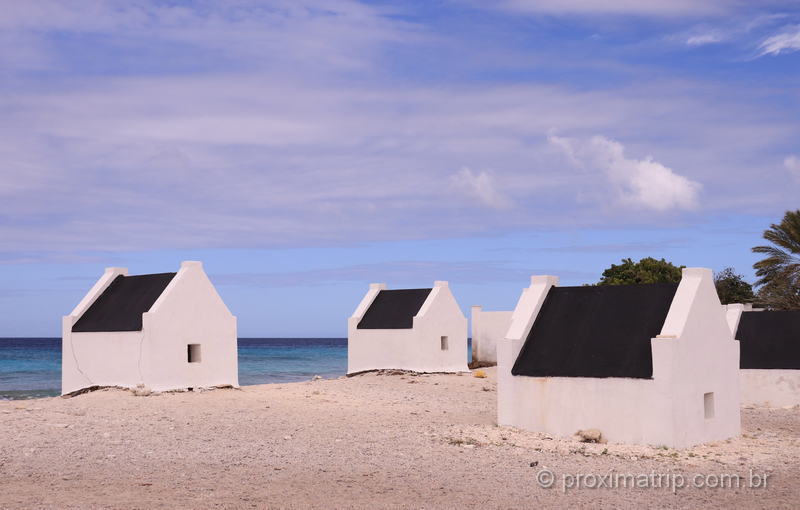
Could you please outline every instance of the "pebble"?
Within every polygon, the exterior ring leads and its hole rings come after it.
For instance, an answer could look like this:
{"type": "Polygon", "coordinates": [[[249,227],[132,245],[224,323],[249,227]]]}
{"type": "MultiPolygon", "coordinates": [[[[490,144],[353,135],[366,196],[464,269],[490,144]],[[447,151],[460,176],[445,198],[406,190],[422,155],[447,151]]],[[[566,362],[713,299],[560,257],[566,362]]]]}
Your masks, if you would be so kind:
{"type": "Polygon", "coordinates": [[[601,432],[597,429],[587,429],[583,430],[579,430],[577,433],[581,441],[586,442],[597,443],[601,441],[602,436],[601,432]]]}
{"type": "Polygon", "coordinates": [[[293,438],[289,435],[287,435],[282,438],[285,440],[290,440],[293,438]]]}

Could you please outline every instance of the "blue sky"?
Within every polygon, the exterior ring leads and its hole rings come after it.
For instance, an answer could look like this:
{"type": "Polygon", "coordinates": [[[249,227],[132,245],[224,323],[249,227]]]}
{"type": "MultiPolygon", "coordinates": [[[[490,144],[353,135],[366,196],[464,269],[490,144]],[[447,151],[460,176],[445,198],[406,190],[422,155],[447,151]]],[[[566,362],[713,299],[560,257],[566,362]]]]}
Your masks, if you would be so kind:
{"type": "Polygon", "coordinates": [[[61,315],[68,313],[107,266],[127,266],[132,274],[176,270],[181,260],[200,260],[238,320],[240,336],[345,336],[346,320],[371,282],[387,282],[391,288],[430,286],[435,279],[448,280],[462,308],[511,309],[531,274],[559,274],[563,285],[597,281],[603,269],[625,257],[664,257],[678,264],[722,269],[731,266],[752,281],[753,246],[761,243],[760,232],[800,205],[800,10],[799,2],[718,0],[620,1],[554,0],[363,2],[346,0],[198,1],[5,0],[0,11],[0,313],[0,336],[59,336],[61,315]]]}

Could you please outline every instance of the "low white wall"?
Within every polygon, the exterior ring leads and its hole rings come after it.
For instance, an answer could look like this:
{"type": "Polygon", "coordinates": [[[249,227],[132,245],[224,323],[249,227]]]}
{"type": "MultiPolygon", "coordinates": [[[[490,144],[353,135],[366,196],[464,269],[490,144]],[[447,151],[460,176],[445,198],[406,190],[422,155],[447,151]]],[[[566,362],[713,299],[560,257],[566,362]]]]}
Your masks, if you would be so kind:
{"type": "Polygon", "coordinates": [[[490,362],[497,363],[497,342],[505,336],[511,323],[512,311],[483,311],[481,306],[472,306],[471,311],[472,333],[472,355],[473,361],[490,362]]]}
{"type": "MultiPolygon", "coordinates": [[[[669,402],[658,396],[655,381],[620,378],[542,377],[531,377],[515,376],[511,382],[518,399],[499,425],[508,425],[562,437],[570,437],[582,429],[599,429],[607,441],[623,443],[668,445],[673,443],[670,422],[669,402]]],[[[698,412],[702,412],[702,401],[698,412]]]]}
{"type": "Polygon", "coordinates": [[[741,369],[740,373],[741,393],[742,404],[753,405],[764,405],[773,407],[794,406],[800,405],[800,370],[776,369],[741,369]]]}
{"type": "MultiPolygon", "coordinates": [[[[740,369],[740,388],[742,404],[751,405],[764,405],[774,407],[780,407],[792,405],[800,405],[800,370],[786,369],[740,369]]],[[[739,322],[743,312],[758,312],[764,310],[755,308],[749,304],[733,304],[723,305],[729,327],[734,335],[737,333],[739,322]]]]}
{"type": "Polygon", "coordinates": [[[620,378],[538,377],[512,376],[511,369],[551,286],[558,283],[554,277],[534,277],[531,285],[519,300],[508,335],[498,345],[498,423],[568,437],[581,429],[596,428],[611,442],[662,445],[679,448],[735,436],[740,433],[739,357],[738,342],[734,341],[715,291],[711,270],[687,267],[659,337],[651,339],[653,354],[653,379],[620,378]],[[705,396],[708,392],[713,394],[713,417],[705,417],[705,396]]]}
{"type": "Polygon", "coordinates": [[[466,372],[468,355],[467,320],[463,315],[446,282],[436,282],[428,297],[418,313],[413,319],[413,327],[409,329],[358,329],[357,325],[379,291],[387,287],[382,284],[372,284],[367,294],[348,321],[348,373],[379,369],[397,369],[421,372],[466,372]],[[441,336],[448,336],[448,350],[441,350],[441,336]]]}
{"type": "MultiPolygon", "coordinates": [[[[62,395],[93,386],[111,386],[134,387],[143,381],[140,368],[143,333],[139,331],[131,332],[89,332],[64,334],[62,341],[62,395]]],[[[73,323],[64,317],[64,328],[71,330],[73,323]]]]}

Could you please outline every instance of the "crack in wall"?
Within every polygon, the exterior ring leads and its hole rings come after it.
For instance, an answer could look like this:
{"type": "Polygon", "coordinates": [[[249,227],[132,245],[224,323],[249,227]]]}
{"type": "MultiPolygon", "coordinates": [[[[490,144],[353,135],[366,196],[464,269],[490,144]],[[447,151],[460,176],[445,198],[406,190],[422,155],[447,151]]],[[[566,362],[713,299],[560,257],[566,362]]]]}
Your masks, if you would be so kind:
{"type": "Polygon", "coordinates": [[[92,380],[86,375],[80,367],[80,364],[78,360],[77,356],[75,352],[73,339],[70,333],[69,340],[70,348],[75,365],[78,372],[89,382],[90,386],[94,384],[92,380]]]}

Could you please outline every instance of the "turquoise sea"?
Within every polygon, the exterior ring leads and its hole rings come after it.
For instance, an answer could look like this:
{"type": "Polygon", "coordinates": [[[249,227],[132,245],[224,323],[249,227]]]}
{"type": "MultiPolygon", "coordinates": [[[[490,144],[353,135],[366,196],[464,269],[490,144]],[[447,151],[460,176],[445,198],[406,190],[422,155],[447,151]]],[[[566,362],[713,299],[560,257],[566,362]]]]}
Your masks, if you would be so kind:
{"type": "MultiPolygon", "coordinates": [[[[309,380],[316,374],[326,378],[334,378],[345,374],[347,366],[347,339],[341,338],[238,338],[239,379],[240,385],[248,385],[309,380]]],[[[0,400],[26,399],[60,395],[61,338],[0,338],[0,400]]]]}

